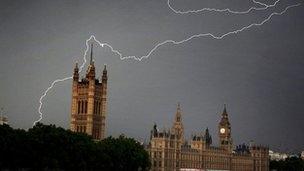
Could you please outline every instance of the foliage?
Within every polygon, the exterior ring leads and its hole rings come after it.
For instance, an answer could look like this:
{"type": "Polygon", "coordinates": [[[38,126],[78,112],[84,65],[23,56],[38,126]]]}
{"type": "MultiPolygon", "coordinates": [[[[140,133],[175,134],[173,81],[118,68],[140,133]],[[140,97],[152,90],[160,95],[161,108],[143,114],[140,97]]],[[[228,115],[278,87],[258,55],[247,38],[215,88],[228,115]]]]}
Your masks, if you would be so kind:
{"type": "Polygon", "coordinates": [[[276,161],[274,160],[270,161],[270,170],[283,171],[304,171],[304,160],[298,157],[291,157],[284,160],[276,161]]]}
{"type": "Polygon", "coordinates": [[[101,141],[95,141],[88,135],[79,133],[75,133],[53,125],[44,125],[39,123],[27,131],[18,129],[13,129],[7,125],[0,125],[0,168],[4,169],[15,170],[23,169],[44,170],[118,170],[148,170],[150,166],[150,163],[148,154],[140,143],[131,138],[127,138],[123,136],[117,138],[109,137],[101,141]]]}

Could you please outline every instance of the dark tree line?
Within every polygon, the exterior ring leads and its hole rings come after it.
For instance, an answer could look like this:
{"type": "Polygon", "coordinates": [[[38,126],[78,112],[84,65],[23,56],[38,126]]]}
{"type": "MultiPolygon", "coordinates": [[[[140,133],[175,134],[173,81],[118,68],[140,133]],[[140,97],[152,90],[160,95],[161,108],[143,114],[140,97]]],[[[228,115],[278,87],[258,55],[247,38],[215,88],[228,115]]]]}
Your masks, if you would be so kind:
{"type": "Polygon", "coordinates": [[[83,134],[75,133],[53,125],[44,125],[39,123],[27,131],[19,129],[14,129],[6,125],[0,125],[0,168],[12,170],[26,169],[31,170],[104,170],[111,170],[115,171],[124,170],[132,171],[141,170],[148,170],[150,166],[149,155],[142,145],[133,139],[122,136],[118,138],[109,137],[101,141],[94,141],[90,136],[83,134]]]}
{"type": "Polygon", "coordinates": [[[276,161],[274,160],[270,161],[270,170],[283,171],[304,171],[304,160],[298,157],[291,157],[284,160],[276,161]]]}

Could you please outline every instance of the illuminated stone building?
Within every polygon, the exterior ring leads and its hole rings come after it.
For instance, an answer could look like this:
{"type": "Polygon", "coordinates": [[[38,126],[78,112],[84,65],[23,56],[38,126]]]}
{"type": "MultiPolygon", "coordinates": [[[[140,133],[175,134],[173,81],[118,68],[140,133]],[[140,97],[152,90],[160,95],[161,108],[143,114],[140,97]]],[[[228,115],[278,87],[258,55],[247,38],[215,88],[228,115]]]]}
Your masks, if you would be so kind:
{"type": "Polygon", "coordinates": [[[234,148],[231,133],[231,125],[229,121],[228,114],[225,106],[218,126],[218,133],[220,145],[218,147],[212,146],[212,139],[210,134],[208,128],[202,133],[197,135],[193,135],[190,141],[188,142],[184,140],[184,132],[181,114],[181,109],[179,104],[171,130],[158,131],[156,123],[151,131],[150,141],[147,149],[150,155],[151,163],[151,171],[175,171],[179,170],[184,171],[203,171],[207,170],[226,171],[269,171],[269,158],[268,154],[269,148],[264,146],[250,145],[252,146],[240,145],[234,148]]]}
{"type": "Polygon", "coordinates": [[[79,69],[77,63],[74,69],[72,91],[71,119],[70,129],[75,132],[82,132],[92,136],[96,140],[102,140],[105,136],[105,124],[107,109],[106,107],[107,103],[107,71],[105,65],[101,76],[101,80],[96,78],[95,69],[93,58],[93,44],[91,44],[90,62],[86,72],[85,78],[79,79],[79,69]]]}

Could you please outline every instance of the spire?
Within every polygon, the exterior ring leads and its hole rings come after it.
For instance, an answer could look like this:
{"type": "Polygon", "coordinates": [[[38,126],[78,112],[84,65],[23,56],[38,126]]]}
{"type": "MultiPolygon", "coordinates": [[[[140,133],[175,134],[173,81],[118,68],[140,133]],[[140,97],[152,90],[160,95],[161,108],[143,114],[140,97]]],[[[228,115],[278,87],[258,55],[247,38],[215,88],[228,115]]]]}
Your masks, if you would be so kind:
{"type": "Polygon", "coordinates": [[[153,136],[156,136],[157,132],[158,132],[157,125],[154,121],[154,123],[152,133],[153,136]]]}
{"type": "Polygon", "coordinates": [[[76,62],[74,70],[73,77],[74,81],[78,81],[79,77],[79,72],[78,63],[76,62]]]}
{"type": "Polygon", "coordinates": [[[106,64],[104,65],[103,74],[107,74],[106,64]]]}
{"type": "Polygon", "coordinates": [[[226,108],[227,106],[228,105],[224,104],[224,107],[221,119],[220,123],[221,125],[225,124],[223,125],[228,124],[229,126],[230,123],[229,122],[227,110],[226,108]]]}
{"type": "Polygon", "coordinates": [[[181,114],[181,110],[180,103],[177,104],[177,109],[174,122],[172,128],[172,133],[176,135],[176,139],[182,142],[183,144],[184,140],[184,130],[182,120],[181,114]]]}
{"type": "Polygon", "coordinates": [[[91,43],[91,48],[90,59],[90,63],[92,66],[93,62],[93,43],[91,43]]]}
{"type": "Polygon", "coordinates": [[[181,109],[179,101],[177,105],[176,117],[175,121],[177,122],[181,122],[181,109]]]}
{"type": "Polygon", "coordinates": [[[207,145],[211,145],[212,143],[212,138],[210,134],[209,135],[209,131],[208,126],[205,131],[204,139],[207,145]]]}
{"type": "Polygon", "coordinates": [[[102,83],[106,84],[107,82],[108,77],[107,76],[107,72],[106,65],[104,65],[104,67],[102,75],[102,83]]]}
{"type": "Polygon", "coordinates": [[[91,50],[90,59],[90,63],[87,70],[86,78],[90,78],[92,80],[96,79],[95,78],[95,70],[93,58],[93,43],[91,43],[91,50]]]}
{"type": "Polygon", "coordinates": [[[224,117],[228,117],[228,114],[226,108],[226,104],[224,104],[224,107],[222,115],[224,117]]]}
{"type": "Polygon", "coordinates": [[[75,71],[77,69],[78,71],[78,62],[75,63],[75,69],[74,67],[75,71]]]}

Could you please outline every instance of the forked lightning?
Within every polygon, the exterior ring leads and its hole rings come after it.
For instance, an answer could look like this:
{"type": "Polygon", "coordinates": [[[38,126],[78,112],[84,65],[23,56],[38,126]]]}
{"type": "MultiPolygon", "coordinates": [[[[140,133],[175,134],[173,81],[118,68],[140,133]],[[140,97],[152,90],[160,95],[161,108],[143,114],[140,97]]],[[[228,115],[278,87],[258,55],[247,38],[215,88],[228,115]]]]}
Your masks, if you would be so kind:
{"type": "MultiPolygon", "coordinates": [[[[86,49],[83,58],[83,62],[80,67],[79,72],[81,72],[87,61],[86,59],[87,53],[89,50],[89,41],[94,40],[99,46],[108,48],[115,54],[119,56],[121,60],[129,59],[133,59],[139,61],[148,57],[161,46],[166,44],[171,43],[175,45],[181,44],[191,40],[195,38],[204,37],[209,37],[218,40],[222,39],[229,35],[236,34],[249,29],[255,26],[260,26],[269,21],[273,16],[277,15],[281,15],[285,13],[289,9],[301,5],[299,2],[298,4],[287,6],[283,11],[279,12],[274,12],[270,14],[267,18],[262,21],[258,23],[253,23],[236,30],[233,30],[220,35],[215,35],[212,33],[204,33],[196,34],[182,40],[177,41],[175,40],[166,40],[155,45],[146,55],[138,57],[134,56],[123,56],[119,51],[115,49],[109,44],[105,42],[101,42],[96,39],[94,35],[91,35],[89,39],[86,40],[86,49]]],[[[198,13],[199,12],[206,11],[225,12],[229,12],[235,14],[244,14],[248,13],[253,10],[264,10],[271,7],[275,6],[279,1],[276,1],[273,5],[269,5],[253,0],[253,3],[264,6],[259,8],[253,7],[245,11],[235,11],[228,9],[221,9],[205,8],[197,10],[187,11],[179,11],[174,9],[170,4],[170,0],[168,0],[167,3],[170,9],[174,12],[178,14],[198,13]]],[[[72,76],[64,78],[55,80],[51,84],[44,92],[42,96],[40,97],[38,111],[39,115],[39,119],[34,122],[34,125],[42,120],[43,116],[42,109],[43,104],[43,100],[49,92],[57,83],[72,79],[72,76]]]]}

